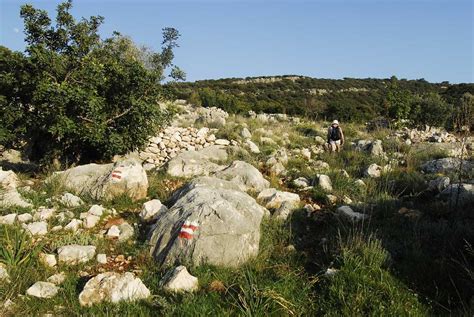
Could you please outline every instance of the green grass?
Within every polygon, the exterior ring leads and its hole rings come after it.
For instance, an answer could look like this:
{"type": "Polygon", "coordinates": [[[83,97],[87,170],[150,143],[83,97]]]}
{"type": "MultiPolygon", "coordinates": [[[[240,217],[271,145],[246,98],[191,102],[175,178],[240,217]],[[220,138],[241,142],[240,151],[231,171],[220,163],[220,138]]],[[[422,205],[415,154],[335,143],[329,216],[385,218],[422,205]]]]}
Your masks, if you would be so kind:
{"type": "MultiPolygon", "coordinates": [[[[101,226],[78,233],[56,232],[34,241],[15,227],[7,235],[0,225],[0,261],[6,264],[12,279],[11,284],[0,284],[0,304],[10,298],[17,304],[11,315],[35,316],[50,312],[57,315],[92,316],[297,316],[381,316],[472,315],[472,291],[474,284],[473,217],[469,210],[455,210],[426,191],[427,182],[437,175],[420,174],[419,166],[427,160],[446,156],[442,151],[419,151],[416,146],[409,147],[394,139],[387,139],[388,129],[367,135],[362,125],[343,125],[348,142],[343,151],[335,156],[325,152],[312,158],[328,162],[330,169],[323,172],[331,177],[335,195],[340,199],[348,195],[354,202],[354,210],[371,215],[367,221],[354,224],[334,216],[335,207],[326,203],[326,193],[316,186],[310,191],[301,194],[302,200],[310,199],[324,207],[309,219],[303,209],[295,210],[286,222],[265,219],[261,224],[260,254],[237,269],[206,265],[188,268],[191,274],[199,278],[200,290],[193,294],[167,294],[158,285],[166,270],[158,267],[150,255],[146,240],[147,226],[140,224],[136,229],[136,240],[120,243],[98,237],[101,226]],[[38,252],[54,253],[60,246],[74,243],[97,245],[97,251],[112,256],[120,254],[131,257],[141,279],[154,295],[150,299],[133,303],[110,304],[105,303],[91,307],[80,307],[78,296],[88,278],[78,277],[81,269],[97,275],[97,265],[93,262],[73,267],[60,265],[58,269],[66,272],[67,278],[57,297],[47,300],[19,297],[32,284],[53,274],[54,270],[44,267],[38,260],[38,252]],[[406,160],[406,166],[398,166],[378,179],[363,178],[367,188],[356,187],[354,181],[363,176],[363,171],[370,163],[387,164],[382,159],[351,149],[349,141],[357,138],[382,139],[384,148],[390,158],[400,152],[406,160]],[[338,273],[330,277],[323,274],[330,267],[338,269],[338,273]],[[398,213],[402,206],[414,212],[414,216],[398,213]],[[340,169],[345,169],[350,177],[341,176],[340,169]],[[292,244],[297,250],[287,249],[292,244]]],[[[133,201],[125,195],[106,202],[98,202],[81,196],[87,205],[72,209],[46,199],[63,194],[64,188],[60,183],[36,181],[32,191],[23,193],[35,206],[57,207],[57,212],[72,210],[77,217],[95,202],[117,210],[118,215],[130,223],[139,223],[138,214],[144,201],[158,198],[165,203],[173,192],[187,181],[170,177],[162,170],[148,173],[149,188],[146,200],[133,201]]],[[[244,151],[231,151],[228,162],[239,159],[258,167],[277,147],[282,146],[282,133],[287,133],[291,143],[285,146],[288,151],[314,145],[314,136],[323,136],[325,124],[318,122],[263,124],[255,120],[236,116],[228,119],[229,125],[219,128],[218,137],[240,139],[240,129],[246,124],[257,142],[264,133],[254,131],[261,127],[270,132],[277,145],[260,145],[261,153],[257,156],[244,151]]],[[[287,177],[270,177],[271,186],[283,190],[291,188],[290,180],[302,176],[312,180],[318,172],[315,164],[290,154],[287,177]]],[[[2,208],[0,214],[32,211],[21,208],[2,208]]],[[[50,220],[50,226],[55,225],[57,220],[50,220]]]]}
{"type": "Polygon", "coordinates": [[[324,277],[320,286],[321,292],[319,312],[325,316],[427,316],[427,310],[419,301],[417,296],[387,270],[386,265],[390,256],[383,247],[381,241],[372,236],[367,237],[360,233],[351,233],[345,237],[339,236],[339,254],[335,259],[335,267],[339,270],[333,275],[324,277]]]}

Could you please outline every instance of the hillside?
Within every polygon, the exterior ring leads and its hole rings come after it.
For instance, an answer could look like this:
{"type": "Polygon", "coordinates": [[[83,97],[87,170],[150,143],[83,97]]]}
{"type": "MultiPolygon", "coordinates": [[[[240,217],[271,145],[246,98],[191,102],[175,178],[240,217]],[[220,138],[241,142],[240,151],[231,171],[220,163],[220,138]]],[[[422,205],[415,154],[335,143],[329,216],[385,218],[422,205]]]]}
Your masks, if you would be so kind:
{"type": "MultiPolygon", "coordinates": [[[[181,35],[174,27],[163,27],[159,47],[146,48],[119,32],[100,31],[103,15],[75,19],[71,0],[57,4],[56,17],[50,17],[51,11],[25,4],[18,8],[24,24],[24,52],[0,45],[0,316],[347,316],[474,316],[474,85],[398,79],[319,79],[295,75],[180,82],[187,74],[174,63],[181,35]]],[[[118,22],[135,23],[134,33],[150,31],[156,41],[157,18],[151,2],[142,6],[131,2],[98,7],[102,11],[119,14],[118,22]]],[[[191,48],[208,47],[204,42],[217,39],[207,24],[204,39],[187,35],[191,48]]],[[[234,44],[215,43],[222,48],[236,50],[244,41],[225,31],[223,36],[234,44]]],[[[194,6],[187,10],[200,21],[205,17],[194,6]]],[[[239,29],[255,18],[248,20],[237,17],[239,29]]],[[[281,41],[281,33],[261,30],[281,41]]],[[[232,56],[214,50],[228,63],[232,56]]],[[[172,17],[171,2],[169,9],[160,12],[172,17]]],[[[259,44],[268,42],[256,35],[259,44]]]]}
{"type": "Polygon", "coordinates": [[[375,79],[371,78],[361,79],[350,78],[338,79],[322,79],[291,75],[283,76],[235,78],[212,80],[205,80],[188,83],[171,83],[167,86],[179,98],[208,107],[215,106],[223,108],[227,111],[237,113],[242,113],[252,110],[256,112],[277,113],[285,113],[291,115],[301,115],[315,119],[337,117],[343,120],[362,121],[373,119],[379,116],[388,116],[387,93],[394,89],[399,90],[407,94],[420,97],[432,94],[440,95],[447,103],[453,106],[464,92],[474,93],[474,84],[468,84],[430,83],[423,79],[415,80],[396,79],[395,77],[384,79],[375,79]]]}
{"type": "Polygon", "coordinates": [[[14,149],[4,149],[0,157],[1,170],[0,231],[0,315],[5,316],[63,314],[102,316],[149,316],[158,314],[165,316],[264,316],[369,315],[386,316],[469,315],[472,309],[474,223],[471,209],[473,198],[473,136],[457,136],[438,129],[423,131],[409,129],[366,131],[364,125],[343,124],[346,140],[342,153],[332,154],[323,151],[328,123],[280,114],[263,114],[252,116],[231,115],[220,109],[195,107],[180,101],[166,106],[176,112],[172,122],[148,140],[148,145],[139,152],[115,157],[111,163],[80,165],[56,172],[39,170],[14,149]]]}

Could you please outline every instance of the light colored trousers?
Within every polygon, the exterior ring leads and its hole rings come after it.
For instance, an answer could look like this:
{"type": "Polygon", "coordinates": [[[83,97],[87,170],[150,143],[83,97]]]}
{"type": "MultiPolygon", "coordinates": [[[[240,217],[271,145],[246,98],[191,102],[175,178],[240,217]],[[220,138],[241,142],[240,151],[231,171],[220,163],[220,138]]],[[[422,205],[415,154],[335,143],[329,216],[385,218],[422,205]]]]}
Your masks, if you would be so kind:
{"type": "Polygon", "coordinates": [[[328,151],[333,152],[339,152],[341,147],[341,141],[339,140],[335,141],[331,140],[330,143],[326,143],[326,147],[328,151]]]}

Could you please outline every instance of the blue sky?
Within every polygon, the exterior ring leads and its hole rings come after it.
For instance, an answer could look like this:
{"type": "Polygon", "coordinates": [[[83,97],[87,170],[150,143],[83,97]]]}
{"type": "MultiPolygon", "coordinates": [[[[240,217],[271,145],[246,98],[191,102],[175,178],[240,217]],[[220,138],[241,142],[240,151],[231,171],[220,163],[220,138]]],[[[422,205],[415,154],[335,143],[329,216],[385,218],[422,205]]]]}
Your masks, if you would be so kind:
{"type": "MultiPolygon", "coordinates": [[[[100,14],[106,18],[101,31],[102,36],[109,36],[114,29],[132,37],[137,42],[157,49],[161,41],[161,29],[166,26],[176,27],[181,33],[180,47],[176,51],[175,63],[185,70],[189,80],[269,75],[295,74],[321,78],[366,77],[385,78],[395,75],[400,78],[416,79],[421,78],[434,82],[449,81],[453,83],[474,81],[473,30],[473,0],[323,0],[305,1],[223,0],[125,1],[75,0],[72,12],[77,18],[100,14]]],[[[19,7],[24,1],[0,0],[0,44],[15,50],[24,50],[22,21],[19,17],[19,7]]],[[[53,13],[58,1],[26,1],[53,13]]]]}

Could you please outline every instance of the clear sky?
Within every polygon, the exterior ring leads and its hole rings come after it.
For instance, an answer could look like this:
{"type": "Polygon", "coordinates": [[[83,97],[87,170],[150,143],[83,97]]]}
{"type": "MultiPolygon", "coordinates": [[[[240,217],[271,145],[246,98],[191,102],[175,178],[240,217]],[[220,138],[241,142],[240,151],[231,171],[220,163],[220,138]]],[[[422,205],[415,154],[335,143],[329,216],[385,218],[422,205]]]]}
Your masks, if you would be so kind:
{"type": "MultiPolygon", "coordinates": [[[[75,0],[72,12],[77,18],[100,14],[106,18],[101,31],[102,36],[109,36],[114,29],[131,37],[138,43],[158,49],[161,39],[161,29],[166,26],[176,27],[181,33],[180,47],[176,51],[176,64],[185,70],[190,81],[202,79],[292,74],[323,78],[366,77],[386,78],[395,75],[400,78],[416,79],[423,78],[432,82],[449,81],[453,83],[474,82],[473,29],[473,0],[316,0],[312,1],[290,0],[283,1],[257,0],[189,0],[147,1],[75,0]]],[[[28,2],[53,13],[58,1],[44,0],[26,1],[0,0],[0,44],[15,50],[24,50],[22,21],[19,17],[19,8],[22,3],[28,2]]]]}

